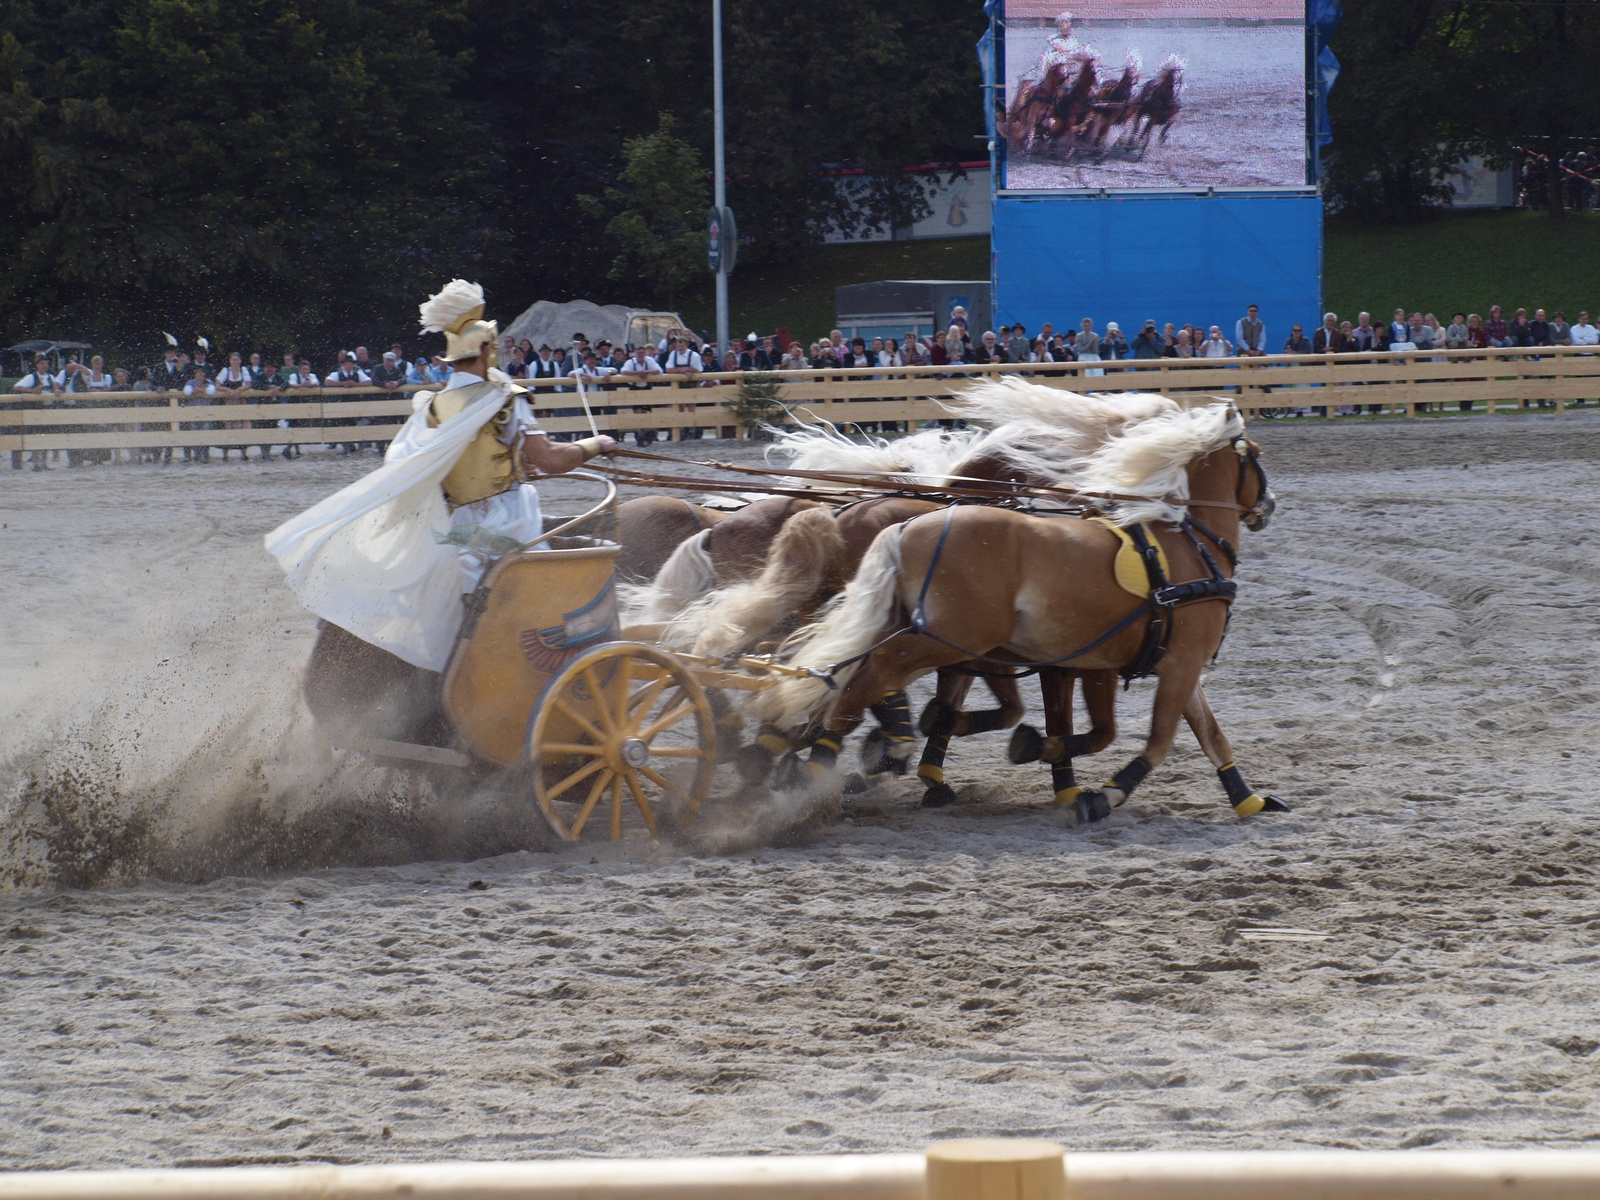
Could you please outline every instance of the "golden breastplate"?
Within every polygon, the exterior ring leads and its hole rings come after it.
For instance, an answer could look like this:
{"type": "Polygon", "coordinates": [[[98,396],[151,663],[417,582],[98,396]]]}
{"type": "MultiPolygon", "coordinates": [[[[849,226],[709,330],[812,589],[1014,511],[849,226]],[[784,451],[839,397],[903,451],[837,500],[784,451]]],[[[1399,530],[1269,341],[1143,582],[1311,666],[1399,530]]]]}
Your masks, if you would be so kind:
{"type": "MultiPolygon", "coordinates": [[[[514,397],[508,397],[503,407],[483,425],[441,483],[447,501],[454,506],[470,504],[509,490],[521,483],[524,477],[520,440],[509,447],[500,442],[512,420],[514,397]]],[[[430,403],[428,426],[436,427],[455,416],[484,395],[483,389],[494,385],[487,383],[440,392],[430,403]]]]}

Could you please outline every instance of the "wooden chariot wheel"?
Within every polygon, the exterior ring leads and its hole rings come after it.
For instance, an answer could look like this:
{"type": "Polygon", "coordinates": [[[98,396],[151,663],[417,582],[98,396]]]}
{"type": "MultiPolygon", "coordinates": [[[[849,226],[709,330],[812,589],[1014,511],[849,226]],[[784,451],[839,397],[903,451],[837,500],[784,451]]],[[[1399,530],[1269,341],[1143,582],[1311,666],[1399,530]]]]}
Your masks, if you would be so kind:
{"type": "Polygon", "coordinates": [[[530,715],[524,750],[538,804],[553,829],[565,840],[576,840],[603,799],[609,804],[611,840],[622,838],[625,808],[635,807],[652,837],[658,836],[662,817],[679,824],[692,820],[710,789],[717,753],[715,717],[703,689],[689,669],[671,655],[641,642],[607,642],[577,656],[548,681],[530,715]],[[557,802],[570,810],[564,817],[557,802]]]}

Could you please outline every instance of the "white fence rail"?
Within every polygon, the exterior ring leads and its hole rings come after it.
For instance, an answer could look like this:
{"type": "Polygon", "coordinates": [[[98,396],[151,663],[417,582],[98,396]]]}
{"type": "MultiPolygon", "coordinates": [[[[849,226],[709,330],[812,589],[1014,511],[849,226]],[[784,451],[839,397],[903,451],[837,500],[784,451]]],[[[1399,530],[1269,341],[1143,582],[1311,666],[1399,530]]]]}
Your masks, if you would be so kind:
{"type": "Polygon", "coordinates": [[[330,1166],[98,1171],[0,1174],[0,1200],[359,1200],[825,1200],[1593,1200],[1600,1195],[1600,1151],[1429,1151],[1151,1152],[1067,1154],[1047,1142],[968,1142],[937,1145],[928,1154],[480,1163],[340,1167],[330,1166]]]}

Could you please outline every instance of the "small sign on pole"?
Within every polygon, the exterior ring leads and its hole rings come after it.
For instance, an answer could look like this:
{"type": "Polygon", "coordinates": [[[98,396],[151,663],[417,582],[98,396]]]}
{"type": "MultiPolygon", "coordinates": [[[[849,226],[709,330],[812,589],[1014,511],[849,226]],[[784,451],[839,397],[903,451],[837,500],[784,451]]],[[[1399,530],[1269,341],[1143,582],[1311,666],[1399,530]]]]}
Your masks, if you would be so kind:
{"type": "Polygon", "coordinates": [[[733,272],[737,255],[737,232],[732,210],[726,207],[713,207],[709,212],[707,233],[708,267],[713,273],[727,275],[733,272]]]}

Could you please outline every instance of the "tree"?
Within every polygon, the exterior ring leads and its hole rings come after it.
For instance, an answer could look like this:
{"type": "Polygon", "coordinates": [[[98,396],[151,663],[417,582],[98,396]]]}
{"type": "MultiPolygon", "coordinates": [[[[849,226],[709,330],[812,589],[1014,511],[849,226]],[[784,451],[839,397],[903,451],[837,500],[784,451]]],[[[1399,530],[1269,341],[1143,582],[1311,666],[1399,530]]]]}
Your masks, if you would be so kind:
{"type": "Polygon", "coordinates": [[[612,212],[604,233],[617,250],[608,275],[613,279],[638,278],[672,309],[683,292],[706,277],[705,252],[706,213],[711,201],[711,172],[701,165],[696,148],[672,134],[677,120],[669,113],[661,113],[655,131],[623,142],[623,167],[618,178],[619,186],[606,189],[603,200],[592,196],[579,196],[580,208],[593,217],[612,212]]]}
{"type": "Polygon", "coordinates": [[[0,306],[7,334],[82,331],[151,348],[159,329],[176,327],[206,334],[217,344],[354,336],[414,320],[416,298],[454,271],[470,272],[495,241],[483,222],[477,189],[488,139],[450,92],[464,61],[440,51],[432,33],[461,20],[463,0],[265,0],[247,7],[218,0],[127,0],[116,5],[37,0],[13,4],[0,56],[0,235],[9,250],[0,274],[0,306]]]}

